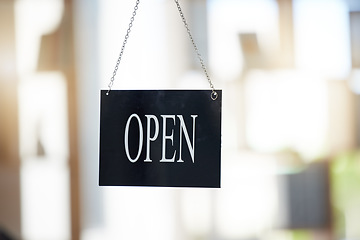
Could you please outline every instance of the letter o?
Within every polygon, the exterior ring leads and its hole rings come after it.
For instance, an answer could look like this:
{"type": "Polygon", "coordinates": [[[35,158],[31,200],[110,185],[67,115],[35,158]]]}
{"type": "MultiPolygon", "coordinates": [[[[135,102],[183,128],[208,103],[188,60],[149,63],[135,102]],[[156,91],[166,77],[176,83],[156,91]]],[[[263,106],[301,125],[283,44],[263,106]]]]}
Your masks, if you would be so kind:
{"type": "Polygon", "coordinates": [[[129,161],[133,163],[135,163],[139,158],[142,150],[143,140],[143,130],[141,121],[138,115],[134,113],[129,117],[127,122],[126,124],[124,138],[125,147],[125,151],[129,161]],[[131,120],[134,116],[136,118],[138,122],[139,132],[139,144],[138,153],[135,159],[132,159],[130,155],[129,150],[128,141],[129,127],[131,120]]]}

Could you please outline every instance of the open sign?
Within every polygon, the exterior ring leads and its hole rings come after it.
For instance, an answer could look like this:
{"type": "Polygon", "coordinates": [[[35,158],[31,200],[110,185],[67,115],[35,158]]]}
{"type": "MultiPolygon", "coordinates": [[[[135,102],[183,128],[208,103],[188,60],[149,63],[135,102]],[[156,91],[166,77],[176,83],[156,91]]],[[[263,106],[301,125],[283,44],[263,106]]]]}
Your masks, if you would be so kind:
{"type": "Polygon", "coordinates": [[[100,133],[100,151],[99,182],[100,186],[158,186],[181,187],[220,187],[221,147],[221,91],[217,91],[219,97],[215,100],[211,99],[209,90],[112,90],[108,96],[104,89],[101,93],[100,133]]]}

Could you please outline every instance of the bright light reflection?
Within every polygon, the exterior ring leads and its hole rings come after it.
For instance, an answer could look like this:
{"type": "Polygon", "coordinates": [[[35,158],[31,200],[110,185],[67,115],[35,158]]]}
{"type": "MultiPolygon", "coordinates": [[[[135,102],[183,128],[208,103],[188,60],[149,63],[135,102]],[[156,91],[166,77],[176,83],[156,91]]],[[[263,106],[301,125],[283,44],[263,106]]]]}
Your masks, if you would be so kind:
{"type": "Polygon", "coordinates": [[[62,16],[63,0],[20,0],[15,2],[17,66],[17,73],[19,77],[19,117],[21,168],[21,215],[22,238],[29,240],[63,240],[70,239],[70,220],[69,171],[67,163],[68,148],[66,97],[66,88],[64,76],[58,72],[44,73],[40,74],[36,72],[37,67],[41,36],[54,31],[60,22],[62,16]]]}
{"type": "Polygon", "coordinates": [[[21,168],[21,191],[22,199],[21,203],[22,213],[22,232],[24,239],[31,240],[63,240],[70,239],[70,224],[69,185],[69,178],[67,165],[62,165],[63,159],[54,159],[41,159],[34,158],[30,159],[26,159],[21,168]],[[54,160],[49,163],[49,160],[54,160]],[[60,164],[55,163],[60,161],[60,164]]]}
{"type": "Polygon", "coordinates": [[[162,240],[175,239],[175,231],[174,227],[176,226],[174,215],[175,208],[173,195],[169,193],[169,189],[156,188],[148,187],[150,188],[124,187],[120,188],[116,187],[110,187],[105,190],[104,196],[106,201],[104,206],[105,216],[106,235],[102,239],[112,240],[113,239],[125,239],[130,240],[145,239],[162,240]]]}
{"type": "Polygon", "coordinates": [[[312,74],[306,74],[295,71],[276,71],[270,72],[258,71],[252,73],[247,80],[247,125],[247,134],[249,143],[252,148],[261,152],[272,152],[287,149],[293,149],[298,151],[306,157],[313,159],[322,154],[326,143],[327,129],[328,125],[327,118],[327,93],[326,82],[312,74]]]}
{"type": "Polygon", "coordinates": [[[351,67],[350,45],[349,18],[348,14],[349,10],[346,5],[345,1],[339,0],[296,0],[294,3],[294,21],[295,43],[295,58],[297,67],[307,71],[316,71],[327,77],[342,79],[347,78],[351,67]]]}
{"type": "Polygon", "coordinates": [[[215,220],[219,235],[227,239],[253,239],[259,234],[263,233],[267,230],[272,228],[275,223],[276,197],[275,160],[272,156],[263,155],[251,153],[227,152],[226,158],[222,165],[222,189],[216,197],[216,215],[215,220]]]}

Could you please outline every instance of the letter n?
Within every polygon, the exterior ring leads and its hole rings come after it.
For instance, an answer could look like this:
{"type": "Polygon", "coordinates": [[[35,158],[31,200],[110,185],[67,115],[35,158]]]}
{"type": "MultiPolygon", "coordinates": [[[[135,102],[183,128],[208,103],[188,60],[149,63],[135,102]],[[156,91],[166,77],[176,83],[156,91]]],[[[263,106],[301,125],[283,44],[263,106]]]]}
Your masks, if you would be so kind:
{"type": "Polygon", "coordinates": [[[194,154],[195,150],[195,133],[196,127],[195,120],[198,115],[191,115],[191,116],[193,120],[192,145],[191,143],[187,129],[182,115],[177,115],[180,121],[180,132],[179,136],[180,140],[179,145],[179,158],[177,162],[184,162],[182,158],[182,135],[184,134],[186,141],[193,163],[195,162],[194,154]]]}

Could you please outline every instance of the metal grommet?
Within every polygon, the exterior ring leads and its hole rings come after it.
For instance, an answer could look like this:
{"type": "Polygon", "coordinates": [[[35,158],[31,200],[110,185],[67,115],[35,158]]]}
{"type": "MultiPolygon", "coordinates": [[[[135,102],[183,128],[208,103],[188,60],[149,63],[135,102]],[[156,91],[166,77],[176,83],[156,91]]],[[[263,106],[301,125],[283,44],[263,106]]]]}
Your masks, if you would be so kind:
{"type": "Polygon", "coordinates": [[[218,96],[217,92],[213,91],[212,91],[211,95],[211,99],[214,100],[215,100],[219,97],[218,96]]]}

